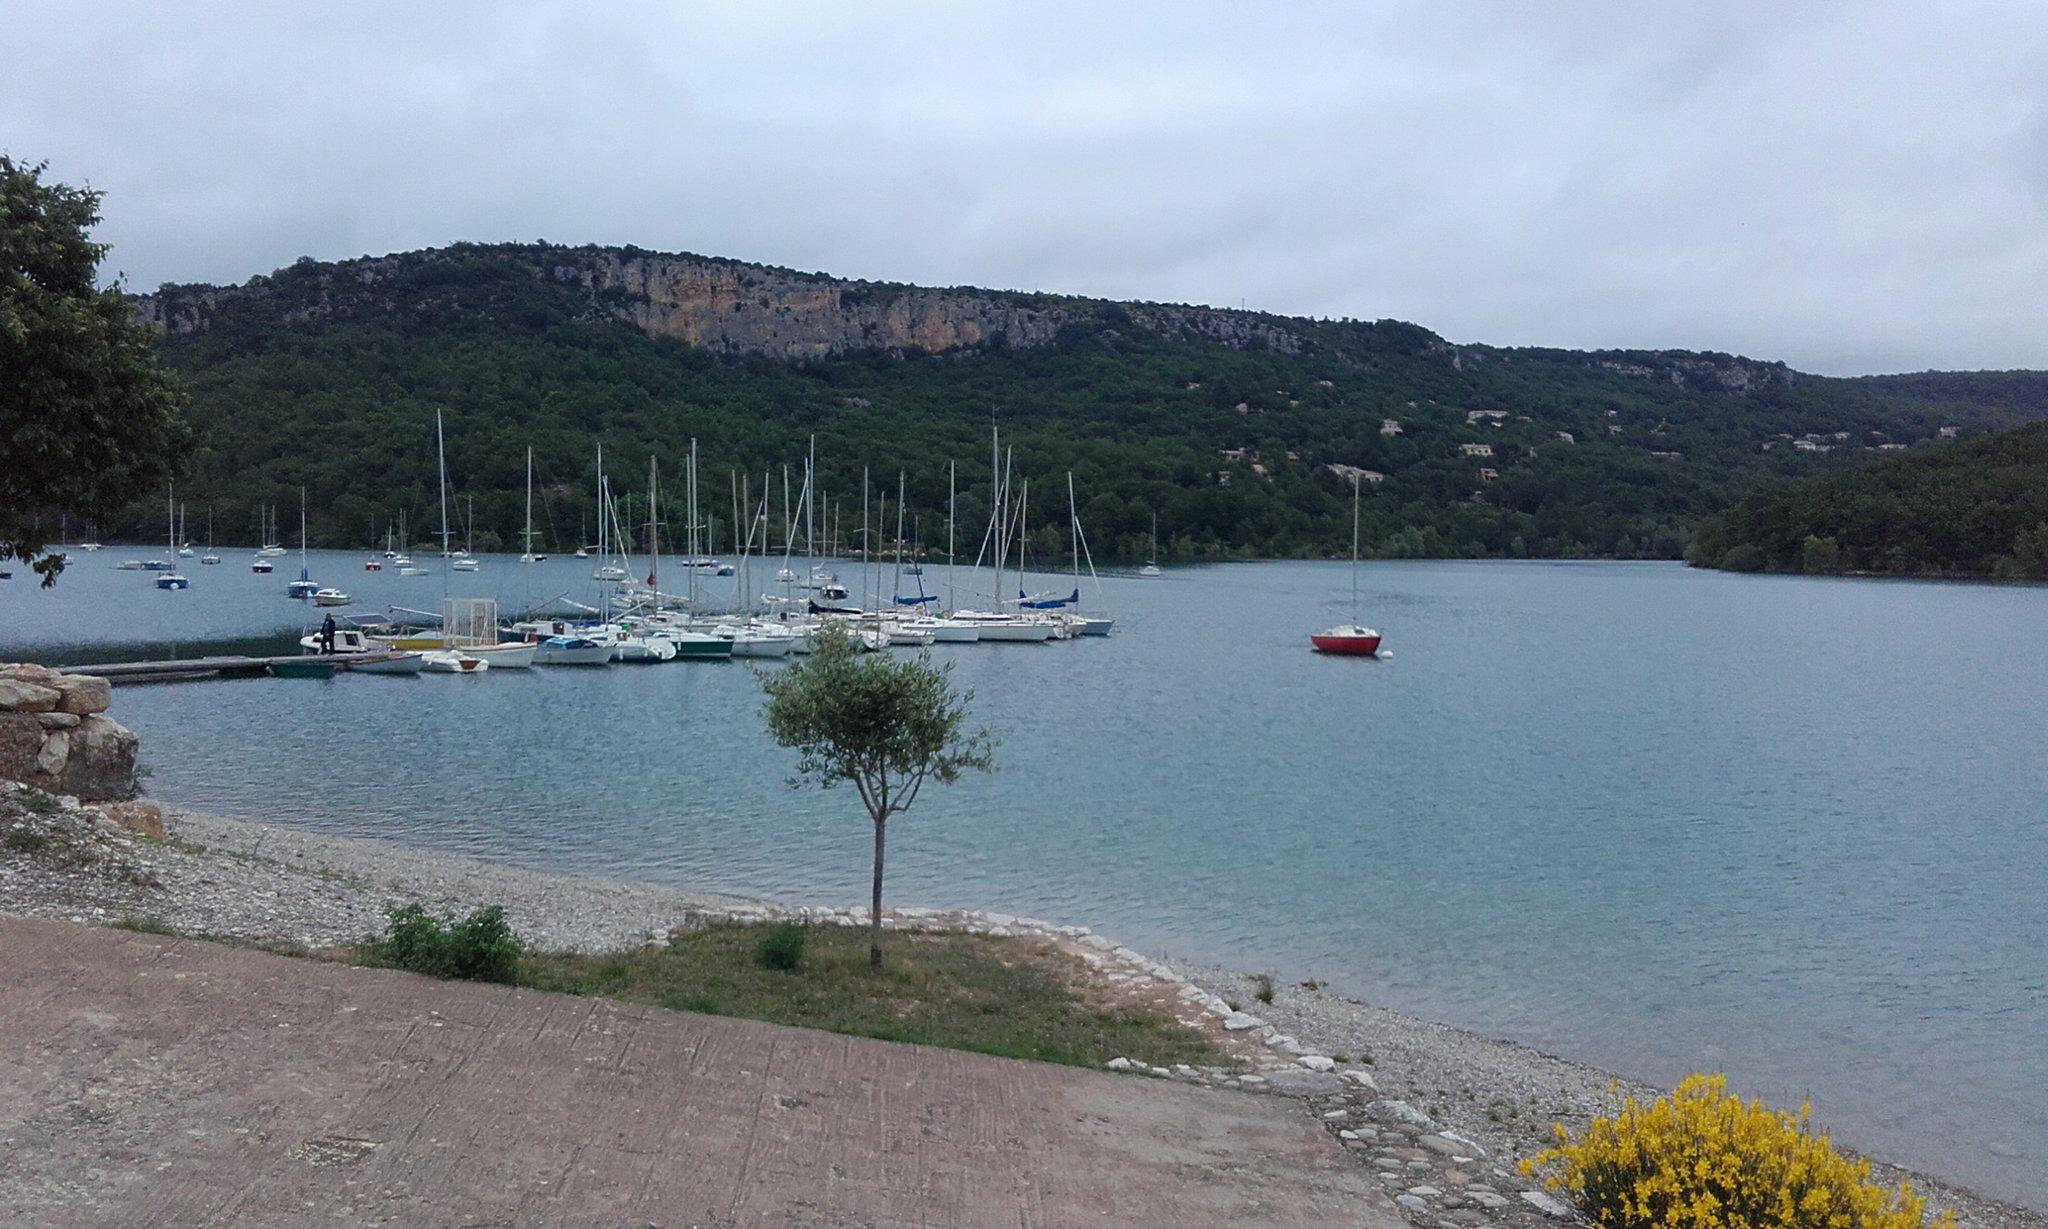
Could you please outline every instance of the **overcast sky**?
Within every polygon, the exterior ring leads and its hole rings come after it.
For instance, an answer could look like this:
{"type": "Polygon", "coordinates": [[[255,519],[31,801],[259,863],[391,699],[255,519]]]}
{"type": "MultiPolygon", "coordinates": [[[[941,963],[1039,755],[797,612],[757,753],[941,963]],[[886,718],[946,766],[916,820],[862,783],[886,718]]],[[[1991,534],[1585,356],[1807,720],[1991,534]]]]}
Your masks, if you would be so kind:
{"type": "Polygon", "coordinates": [[[340,258],[470,240],[595,242],[717,254],[857,277],[1248,306],[1292,314],[1413,319],[1459,342],[1724,349],[1828,373],[2048,365],[2048,10],[2039,4],[1525,3],[1290,6],[1237,3],[627,4],[184,4],[14,0],[0,8],[0,149],[106,191],[104,238],[132,289],[172,281],[239,281],[304,256],[340,258]]]}

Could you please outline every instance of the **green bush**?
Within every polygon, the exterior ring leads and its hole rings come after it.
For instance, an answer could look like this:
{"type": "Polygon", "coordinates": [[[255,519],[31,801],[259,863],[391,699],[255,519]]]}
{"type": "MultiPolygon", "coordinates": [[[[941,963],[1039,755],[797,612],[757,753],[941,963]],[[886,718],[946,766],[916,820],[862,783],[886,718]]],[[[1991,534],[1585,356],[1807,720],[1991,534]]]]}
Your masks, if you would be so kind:
{"type": "Polygon", "coordinates": [[[1733,547],[1723,555],[1719,565],[1722,570],[1734,572],[1757,572],[1764,569],[1766,560],[1761,549],[1754,544],[1745,542],[1733,547]]]}
{"type": "Polygon", "coordinates": [[[521,947],[498,905],[479,909],[459,921],[452,912],[437,917],[417,903],[387,907],[388,932],[385,938],[370,945],[373,956],[390,966],[437,977],[507,983],[514,981],[521,947]]]}
{"type": "Polygon", "coordinates": [[[802,961],[808,938],[807,930],[798,923],[785,921],[774,926],[767,931],[755,946],[754,959],[762,967],[775,970],[792,971],[798,968],[802,961]]]}

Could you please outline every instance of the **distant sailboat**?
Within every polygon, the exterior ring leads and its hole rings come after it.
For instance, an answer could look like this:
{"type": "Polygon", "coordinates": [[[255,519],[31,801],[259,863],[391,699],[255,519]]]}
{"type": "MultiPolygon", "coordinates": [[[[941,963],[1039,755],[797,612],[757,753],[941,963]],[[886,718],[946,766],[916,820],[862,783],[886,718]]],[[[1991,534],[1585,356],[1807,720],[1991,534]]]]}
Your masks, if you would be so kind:
{"type": "Polygon", "coordinates": [[[546,560],[546,554],[536,554],[533,549],[533,540],[536,534],[532,526],[531,516],[532,506],[532,480],[533,462],[532,449],[530,445],[527,449],[526,499],[525,527],[522,532],[523,551],[518,562],[525,564],[532,564],[546,560]]]}
{"type": "Polygon", "coordinates": [[[287,596],[296,600],[311,599],[322,587],[310,578],[307,559],[306,495],[305,488],[301,487],[301,568],[298,578],[289,582],[287,588],[287,596]]]}
{"type": "Polygon", "coordinates": [[[208,504],[207,529],[208,544],[206,554],[200,558],[200,564],[205,565],[218,565],[221,561],[221,557],[214,550],[213,515],[212,506],[208,504]]]}
{"type": "Polygon", "coordinates": [[[1139,569],[1137,574],[1141,577],[1157,577],[1163,574],[1156,561],[1158,553],[1157,544],[1157,516],[1155,512],[1152,517],[1151,544],[1151,553],[1146,563],[1139,569]]]}
{"type": "Polygon", "coordinates": [[[1382,637],[1378,631],[1364,626],[1358,622],[1359,515],[1359,479],[1354,475],[1351,621],[1349,625],[1332,628],[1311,635],[1312,646],[1319,652],[1334,655],[1377,656],[1382,637]]]}
{"type": "MultiPolygon", "coordinates": [[[[174,566],[168,565],[159,570],[155,583],[159,590],[177,591],[190,589],[190,581],[176,571],[174,566]]],[[[174,557],[178,552],[179,525],[177,504],[173,495],[168,501],[169,531],[170,544],[174,557]]]]}

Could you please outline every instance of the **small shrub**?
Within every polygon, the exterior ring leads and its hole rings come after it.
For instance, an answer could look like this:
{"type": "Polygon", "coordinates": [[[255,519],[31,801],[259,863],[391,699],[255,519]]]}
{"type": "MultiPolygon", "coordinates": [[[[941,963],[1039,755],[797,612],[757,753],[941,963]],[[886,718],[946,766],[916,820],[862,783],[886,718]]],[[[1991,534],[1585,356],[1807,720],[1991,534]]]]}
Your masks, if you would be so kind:
{"type": "Polygon", "coordinates": [[[141,933],[165,936],[176,936],[179,932],[162,919],[152,915],[130,915],[117,920],[113,925],[118,928],[141,933]]]}
{"type": "Polygon", "coordinates": [[[417,903],[387,907],[388,936],[370,945],[373,956],[391,966],[435,977],[507,983],[513,982],[521,949],[498,905],[483,908],[458,921],[452,912],[437,917],[417,903]]]}
{"type": "Polygon", "coordinates": [[[806,929],[794,921],[785,921],[768,929],[754,947],[754,960],[763,968],[785,971],[792,971],[798,968],[803,959],[808,937],[806,929]]]}
{"type": "Polygon", "coordinates": [[[31,856],[43,853],[52,842],[46,834],[23,826],[9,829],[0,842],[5,848],[31,856]]]}
{"type": "Polygon", "coordinates": [[[1894,1191],[1870,1180],[1870,1163],[1837,1154],[1829,1138],[1810,1129],[1810,1104],[1791,1115],[1727,1093],[1725,1076],[1693,1074],[1671,1094],[1644,1108],[1630,1097],[1616,1118],[1595,1118],[1577,1141],[1560,1125],[1555,1127],[1556,1147],[1520,1162],[1522,1172],[1572,1196],[1596,1227],[1615,1229],[1954,1229],[1953,1213],[1928,1218],[1925,1201],[1904,1183],[1894,1191]]]}
{"type": "Polygon", "coordinates": [[[1275,995],[1275,985],[1270,975],[1261,973],[1252,975],[1251,980],[1254,986],[1254,997],[1260,1002],[1269,1005],[1273,1003],[1275,995]]]}

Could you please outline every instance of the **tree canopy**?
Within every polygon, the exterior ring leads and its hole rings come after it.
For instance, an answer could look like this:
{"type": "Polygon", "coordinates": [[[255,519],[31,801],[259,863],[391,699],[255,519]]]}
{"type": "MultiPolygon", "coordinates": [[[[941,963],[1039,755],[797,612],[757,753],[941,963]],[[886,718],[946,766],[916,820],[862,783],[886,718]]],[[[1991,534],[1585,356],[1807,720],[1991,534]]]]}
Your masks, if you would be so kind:
{"type": "Polygon", "coordinates": [[[157,361],[151,331],[136,322],[133,305],[117,286],[97,287],[94,280],[107,248],[87,236],[99,219],[100,193],[43,180],[44,165],[22,165],[0,154],[0,560],[26,560],[49,586],[64,566],[64,557],[47,549],[47,532],[60,512],[97,522],[113,516],[169,476],[185,452],[187,436],[178,415],[179,399],[157,361]]]}
{"type": "Polygon", "coordinates": [[[807,658],[779,672],[763,674],[768,728],[778,743],[800,754],[793,786],[813,784],[826,789],[845,782],[854,785],[873,824],[874,846],[871,915],[871,963],[881,966],[881,911],[887,819],[910,808],[927,782],[952,783],[964,772],[993,770],[992,739],[986,730],[967,732],[965,722],[972,691],[953,688],[950,664],[935,668],[928,653],[901,659],[883,653],[864,657],[845,630],[828,626],[807,658]]]}
{"type": "Polygon", "coordinates": [[[1951,445],[1922,448],[1869,468],[1777,486],[1756,493],[1703,522],[1687,552],[1694,565],[1737,571],[1877,574],[2048,579],[2048,424],[2036,424],[1951,445]]]}

